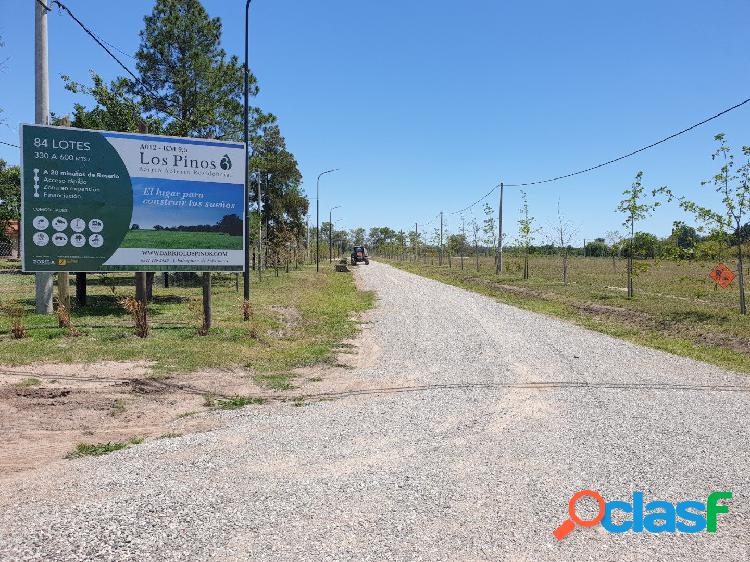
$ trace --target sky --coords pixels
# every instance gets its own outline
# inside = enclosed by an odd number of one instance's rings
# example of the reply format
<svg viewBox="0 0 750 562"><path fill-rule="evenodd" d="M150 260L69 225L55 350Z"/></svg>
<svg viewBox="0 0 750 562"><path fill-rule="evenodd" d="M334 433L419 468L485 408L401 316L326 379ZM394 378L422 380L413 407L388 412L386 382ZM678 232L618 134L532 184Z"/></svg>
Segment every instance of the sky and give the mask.
<svg viewBox="0 0 750 562"><path fill-rule="evenodd" d="M350 1L252 0L249 62L262 91L252 103L276 114L290 150L298 160L315 221L316 176L325 169L341 169L320 179L320 222L333 206L336 228L383 226L432 232L443 210L447 229L454 233L461 225L461 215L453 213L477 200L499 182L518 183L556 176L592 166L658 140L750 97L750 65L747 46L750 3L746 0L579 1L413 0ZM722 131L736 151L750 142L750 103L661 146L594 172L527 189L530 213L543 230L536 238L542 242L556 219L558 205L582 242L623 227L616 206L640 169L648 188L667 185L676 193L715 207L719 199L700 183L716 172L713 135ZM5 61L0 74L0 141L18 144L18 123L34 121L33 0L0 0L0 61ZM53 113L68 114L75 103L91 101L64 91L60 73L85 82L91 69L110 79L123 72L69 17L56 10L49 17L50 106ZM85 23L125 53L135 53L144 17L154 5L151 0L129 0L126 4L93 0L65 0L66 5ZM229 54L244 55L244 3L240 0L203 0L210 15L223 18L223 45ZM675 219L693 223L675 204L662 206L637 228L667 236ZM504 230L511 241L518 229L519 188L505 189ZM0 144L0 158L17 164L19 150ZM483 218L481 203L463 214L466 221ZM122 55L123 62L134 68L134 60ZM495 193L487 201L497 206Z"/></svg>
<svg viewBox="0 0 750 562"><path fill-rule="evenodd" d="M136 224L141 228L151 229L156 225L168 227L206 225L216 225L224 216L234 214L240 215L243 207L243 192L242 185L210 182L193 182L155 178L132 178L133 188L133 213L130 224ZM153 191L145 191L149 187Z"/></svg>

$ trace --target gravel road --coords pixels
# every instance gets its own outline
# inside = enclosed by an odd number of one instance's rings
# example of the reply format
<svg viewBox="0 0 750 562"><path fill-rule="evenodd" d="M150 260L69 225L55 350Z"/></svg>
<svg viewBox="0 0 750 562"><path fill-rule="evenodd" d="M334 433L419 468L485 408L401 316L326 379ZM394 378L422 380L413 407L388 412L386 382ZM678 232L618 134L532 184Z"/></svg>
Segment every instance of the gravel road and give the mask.
<svg viewBox="0 0 750 562"><path fill-rule="evenodd" d="M357 269L363 285L378 292L378 304L366 333L382 349L376 365L351 373L373 388L406 387L405 391L344 398L300 407L278 404L222 413L228 426L213 432L151 442L101 458L64 462L27 476L0 490L0 558L10 560L175 560L198 559L239 560L750 560L748 431L750 424L750 380L714 367L643 348L376 263ZM610 534L599 527L576 530L560 543L551 533L567 516L567 501L574 492L591 487L608 499L626 500L638 489L649 499L705 501L711 490L732 490L729 513L719 515L717 533ZM589 513L584 500L579 504L582 517Z"/></svg>

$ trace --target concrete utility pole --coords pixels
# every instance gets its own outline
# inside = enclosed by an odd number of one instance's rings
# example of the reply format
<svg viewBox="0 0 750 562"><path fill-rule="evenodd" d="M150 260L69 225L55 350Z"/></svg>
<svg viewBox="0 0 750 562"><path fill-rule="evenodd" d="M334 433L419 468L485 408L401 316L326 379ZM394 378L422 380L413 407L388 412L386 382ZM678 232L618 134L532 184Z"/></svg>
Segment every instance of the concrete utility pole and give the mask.
<svg viewBox="0 0 750 562"><path fill-rule="evenodd" d="M48 75L48 53L47 14L49 10L47 0L33 0L35 5L35 124L49 125L49 98ZM36 305L36 313L41 314L51 314L53 310L53 273L35 273Z"/></svg>
<svg viewBox="0 0 750 562"><path fill-rule="evenodd" d="M418 248L419 250L418 241L418 225L419 224L415 223L415 262L418 261L418 257L419 253Z"/></svg>
<svg viewBox="0 0 750 562"><path fill-rule="evenodd" d="M461 234L461 258L460 256L461 270L465 269L464 268L464 259L465 239L466 239L465 232L465 217L461 216L462 221Z"/></svg>
<svg viewBox="0 0 750 562"><path fill-rule="evenodd" d="M500 184L498 216L498 254L496 262L496 274L503 272L503 207L504 185L502 181Z"/></svg>
<svg viewBox="0 0 750 562"><path fill-rule="evenodd" d="M444 253L443 244L443 213L441 210L440 215L440 252L439 265L442 266L443 260L443 251Z"/></svg>

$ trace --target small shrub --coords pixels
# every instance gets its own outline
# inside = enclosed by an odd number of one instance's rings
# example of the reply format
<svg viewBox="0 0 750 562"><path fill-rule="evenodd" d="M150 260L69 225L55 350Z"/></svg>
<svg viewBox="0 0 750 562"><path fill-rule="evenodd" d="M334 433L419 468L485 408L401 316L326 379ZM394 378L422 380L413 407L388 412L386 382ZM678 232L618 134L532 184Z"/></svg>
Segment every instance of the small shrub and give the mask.
<svg viewBox="0 0 750 562"><path fill-rule="evenodd" d="M26 313L23 307L17 303L11 303L1 306L0 309L10 320L10 329L13 339L22 339L28 336L25 324L25 319Z"/></svg>
<svg viewBox="0 0 750 562"><path fill-rule="evenodd" d="M110 412L110 416L116 416L125 412L126 411L125 402L120 399L115 399L112 405L112 409Z"/></svg>
<svg viewBox="0 0 750 562"><path fill-rule="evenodd" d="M182 436L182 434L174 432L170 432L162 434L157 438L159 439L168 439L177 438Z"/></svg>
<svg viewBox="0 0 750 562"><path fill-rule="evenodd" d="M113 277L110 285L108 274L102 274L100 278L101 278L101 282L103 286L108 286L113 296L114 294L115 296L117 288L116 285L116 281L114 277Z"/></svg>
<svg viewBox="0 0 750 562"><path fill-rule="evenodd" d="M260 338L257 330L254 324L255 315L251 305L250 301L243 301L242 305L243 317L243 321L253 321L249 331L249 335L251 338L256 340Z"/></svg>
<svg viewBox="0 0 750 562"><path fill-rule="evenodd" d="M108 442L106 443L89 444L83 443L78 444L75 450L65 455L65 459L75 459L90 456L101 456L115 451L124 449L128 447L128 443L116 442Z"/></svg>
<svg viewBox="0 0 750 562"><path fill-rule="evenodd" d="M290 390L294 388L291 381L296 375L283 373L278 373L274 374L269 374L255 375L253 378L256 383L261 386L275 390Z"/></svg>
<svg viewBox="0 0 750 562"><path fill-rule="evenodd" d="M132 297L126 297L118 301L118 304L132 316L135 326L135 335L141 338L147 338L149 331L149 326L147 316L147 308L145 303Z"/></svg>
<svg viewBox="0 0 750 562"><path fill-rule="evenodd" d="M58 304L55 314L56 313L58 320L59 327L68 329L68 335L72 337L77 337L83 335L72 323L69 310L61 303Z"/></svg>
<svg viewBox="0 0 750 562"><path fill-rule="evenodd" d="M226 410L234 410L249 405L257 405L262 404L266 401L262 398L246 396L239 396L239 395L232 398L217 401L216 405L219 409Z"/></svg>
<svg viewBox="0 0 750 562"><path fill-rule="evenodd" d="M24 379L18 383L17 382L17 386L24 387L29 387L38 386L42 383L41 382L38 378L35 378L31 377L33 378L28 378Z"/></svg>

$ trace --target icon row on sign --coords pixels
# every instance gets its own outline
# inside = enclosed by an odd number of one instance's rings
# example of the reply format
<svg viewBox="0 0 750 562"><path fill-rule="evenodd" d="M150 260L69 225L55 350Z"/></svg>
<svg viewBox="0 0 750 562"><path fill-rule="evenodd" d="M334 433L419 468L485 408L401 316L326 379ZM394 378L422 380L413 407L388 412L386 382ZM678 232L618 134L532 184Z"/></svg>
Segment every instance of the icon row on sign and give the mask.
<svg viewBox="0 0 750 562"><path fill-rule="evenodd" d="M70 226L70 229L77 233L81 233L86 229L87 225L86 221L81 218L75 218L69 221L63 217L58 216L52 219L51 223L54 230L60 233ZM45 230L49 227L50 223L49 219L41 215L35 217L32 222L33 225L36 230ZM89 230L94 233L100 233L103 229L103 222L99 219L95 218L90 220L88 223Z"/></svg>
<svg viewBox="0 0 750 562"><path fill-rule="evenodd" d="M61 232L57 232L51 235L51 240L54 245L58 247L62 247L70 243L73 247L80 248L86 245L87 241L90 246L94 248L98 248L102 246L104 242L103 237L97 233L90 235L87 240L86 236L80 233L74 233L69 237L65 234ZM50 241L50 236L44 232L36 232L33 236L33 241L36 246L42 247L47 246Z"/></svg>

